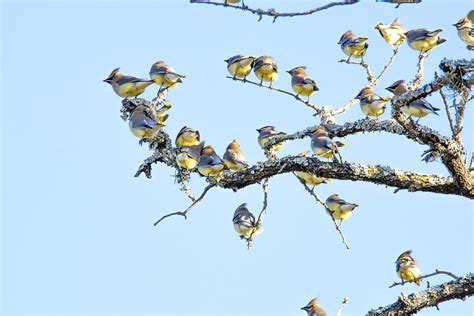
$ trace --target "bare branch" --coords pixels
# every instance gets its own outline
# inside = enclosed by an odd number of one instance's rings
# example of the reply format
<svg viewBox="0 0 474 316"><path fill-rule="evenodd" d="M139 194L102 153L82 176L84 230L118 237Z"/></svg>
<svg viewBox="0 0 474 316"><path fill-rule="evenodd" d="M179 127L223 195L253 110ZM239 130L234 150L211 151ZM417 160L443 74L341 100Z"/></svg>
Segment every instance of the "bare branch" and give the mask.
<svg viewBox="0 0 474 316"><path fill-rule="evenodd" d="M342 304L341 305L337 311L336 312L335 316L341 316L342 311L345 305L348 304L349 300L349 298L345 297L343 300Z"/></svg>
<svg viewBox="0 0 474 316"><path fill-rule="evenodd" d="M215 186L215 184L210 184L205 187L205 188L202 193L198 198L194 200L190 206L183 211L176 212L170 213L161 217L159 220L154 223L154 226L156 226L163 220L171 216L178 215L183 216L186 220L187 218L187 213L197 204L203 199L209 190Z"/></svg>
<svg viewBox="0 0 474 316"><path fill-rule="evenodd" d="M340 235L343 243L347 250L349 250L350 249L346 239L341 229L340 230L340 225L337 224L335 219L332 214L332 213L328 207L325 202L323 202L319 196L312 190L300 179L298 177L298 179L304 187L307 192L312 196L313 196L317 203L321 204L325 209L327 213L331 218L334 224L336 229Z"/></svg>
<svg viewBox="0 0 474 316"><path fill-rule="evenodd" d="M366 314L369 316L404 315L411 315L427 307L435 306L436 307L443 302L455 299L459 299L464 300L468 297L474 295L474 274L469 274L456 280L444 283L434 287L431 287L425 290L408 295L401 294L396 302L390 305L371 310Z"/></svg>
<svg viewBox="0 0 474 316"><path fill-rule="evenodd" d="M190 3L208 4L212 5L221 6L228 8L236 9L249 12L259 16L259 22L263 16L269 16L273 17L273 22L275 22L277 18L282 17L291 17L308 15L337 6L350 5L359 2L359 0L348 0L336 2L332 2L326 5L305 11L300 12L286 13L280 13L272 8L267 10L259 9L261 8L255 9L251 8L245 5L237 5L225 4L224 0L220 2L216 2L208 0L190 0Z"/></svg>
<svg viewBox="0 0 474 316"><path fill-rule="evenodd" d="M460 278L459 277L450 272L440 270L436 269L435 272L421 276L418 278L416 280L421 279L425 279L429 277L441 274L449 275L451 277L456 280ZM412 280L414 281L409 281L395 282L390 286L388 287L391 288L400 285L405 285L403 284L415 282L415 280Z"/></svg>
<svg viewBox="0 0 474 316"><path fill-rule="evenodd" d="M386 65L385 65L380 73L374 80L370 85L373 86L375 86L380 78L383 76L392 64L394 60L394 59L397 54L399 50L400 45L396 46L391 57Z"/></svg>
<svg viewBox="0 0 474 316"><path fill-rule="evenodd" d="M364 68L365 68L367 75L367 79L368 83L370 86L374 86L376 83L376 81L372 72L369 65L368 65L362 58L360 62L352 62L348 60L344 59L342 59L337 62L339 62L348 64L359 65Z"/></svg>
<svg viewBox="0 0 474 316"><path fill-rule="evenodd" d="M450 127L453 137L455 137L456 133L453 120L451 116L450 110L447 98L443 91L443 89L440 89L439 91L442 98L443 102L445 106L446 111Z"/></svg>
<svg viewBox="0 0 474 316"><path fill-rule="evenodd" d="M308 100L304 100L299 96L297 94L270 86L266 86L256 82L247 79L243 79L235 78L231 76L227 76L225 77L236 81L240 81L244 83L248 83L261 87L265 88L285 94L289 95L316 111L317 115L321 112L321 108L314 104Z"/></svg>
<svg viewBox="0 0 474 316"><path fill-rule="evenodd" d="M267 177L262 185L262 190L264 194L263 201L263 205L256 222L258 224L256 225L261 225L263 217L262 217L265 212L266 215L266 211L268 204L268 191L267 191L269 179ZM249 251L252 246L253 242L253 236L257 230L253 230L250 235L246 240L247 240L247 247Z"/></svg>
<svg viewBox="0 0 474 316"><path fill-rule="evenodd" d="M417 72L415 77L413 81L407 84L407 86L408 90L412 90L418 87L421 83L423 79L424 61L427 58L428 54L427 52L422 52L424 53L420 53L418 62L417 67Z"/></svg>

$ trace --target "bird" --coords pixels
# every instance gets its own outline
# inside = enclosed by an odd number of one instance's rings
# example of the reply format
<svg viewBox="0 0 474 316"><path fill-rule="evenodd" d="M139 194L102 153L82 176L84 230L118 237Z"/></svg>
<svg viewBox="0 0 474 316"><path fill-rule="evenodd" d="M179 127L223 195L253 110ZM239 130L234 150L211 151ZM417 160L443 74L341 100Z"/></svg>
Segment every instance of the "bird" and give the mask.
<svg viewBox="0 0 474 316"><path fill-rule="evenodd" d="M355 98L356 99L360 100L360 105L362 112L367 116L365 117L373 116L377 117L382 115L386 108L386 103L390 98L383 98L377 95L370 86L368 86L363 88Z"/></svg>
<svg viewBox="0 0 474 316"><path fill-rule="evenodd" d="M287 135L287 133L283 131L279 132L276 131L274 126L265 126L258 129L256 130L259 134L258 138L258 142L262 149L266 148L265 147L265 143L269 141L272 138L276 136L280 136ZM286 142L285 141L274 145L271 149L273 151L277 151L281 149Z"/></svg>
<svg viewBox="0 0 474 316"><path fill-rule="evenodd" d="M188 146L199 145L200 143L200 135L199 131L190 127L184 126L178 133L177 137L176 138L175 143L177 147Z"/></svg>
<svg viewBox="0 0 474 316"><path fill-rule="evenodd" d="M440 109L432 106L430 103L423 98L421 98L411 102L407 105L405 105L400 108L404 114L408 116L412 116L420 118L432 113L438 115L437 111L441 110ZM398 80L385 89L392 93L396 96L399 96L409 91L404 84L404 80Z"/></svg>
<svg viewBox="0 0 474 316"><path fill-rule="evenodd" d="M202 148L201 155L198 162L197 167L198 170L201 175L209 177L216 177L221 175L225 167L223 160L218 156L212 146L209 145Z"/></svg>
<svg viewBox="0 0 474 316"><path fill-rule="evenodd" d="M223 160L226 167L230 169L231 171L235 171L244 170L248 168L248 163L244 153L241 149L239 142L235 138L228 146L223 156Z"/></svg>
<svg viewBox="0 0 474 316"><path fill-rule="evenodd" d="M354 210L354 209L359 206L356 204L347 202L341 198L340 198L338 194L333 194L327 198L325 202L325 203L331 212L331 216L332 215L334 219L339 219L341 223L349 218Z"/></svg>
<svg viewBox="0 0 474 316"><path fill-rule="evenodd" d="M438 29L434 31L431 31L425 28L420 28L418 29L411 30L405 33L407 40L408 44L411 48L415 50L420 51L420 55L421 54L428 51L441 44L445 42L446 40L439 37L439 33L443 31L442 29Z"/></svg>
<svg viewBox="0 0 474 316"><path fill-rule="evenodd" d="M338 152L338 148L346 145L342 142L338 141L334 142L329 136L324 128L325 127L320 126L311 132L310 136L311 138L311 147L314 154L321 157L329 159L335 158L335 154Z"/></svg>
<svg viewBox="0 0 474 316"><path fill-rule="evenodd" d="M473 50L474 50L474 32L473 23L466 17L462 17L457 23L453 24L457 29L459 38L466 44L468 49Z"/></svg>
<svg viewBox="0 0 474 316"><path fill-rule="evenodd" d="M143 140L153 138L156 134L159 129L165 125L156 122L155 116L153 112L150 108L141 105L138 106L131 112L129 120L129 127L132 133L137 137L141 138L140 145Z"/></svg>
<svg viewBox="0 0 474 316"><path fill-rule="evenodd" d="M259 234L263 232L262 224L261 220L257 220L257 218L249 211L247 207L247 203L242 203L244 204L239 205L235 211L232 221L233 221L235 231L240 235L241 239L248 238L252 235L254 236Z"/></svg>
<svg viewBox="0 0 474 316"><path fill-rule="evenodd" d="M347 62L349 62L351 57L359 58L363 59L369 46L370 45L366 42L368 38L364 36L358 37L350 30L344 33L341 37L338 43L341 47L342 51L348 56Z"/></svg>
<svg viewBox="0 0 474 316"><path fill-rule="evenodd" d="M472 23L474 24L474 10L470 10L468 14L467 13L467 17L471 22Z"/></svg>
<svg viewBox="0 0 474 316"><path fill-rule="evenodd" d="M224 4L227 5L228 3L235 4L233 3L238 3L241 1L239 0L224 0Z"/></svg>
<svg viewBox="0 0 474 316"><path fill-rule="evenodd" d="M414 281L419 287L424 279L420 278L421 274L418 264L415 259L411 256L412 250L407 250L400 255L397 259L395 263L396 263L396 271L402 282L409 281Z"/></svg>
<svg viewBox="0 0 474 316"><path fill-rule="evenodd" d="M239 54L224 60L227 64L227 68L230 74L233 75L233 79L240 78L245 81L247 76L250 74L254 66L255 56L248 56L241 54Z"/></svg>
<svg viewBox="0 0 474 316"><path fill-rule="evenodd" d="M196 145L177 147L176 161L179 167L189 170L193 170L197 166L201 153L201 151L204 145L204 142L199 143L201 144Z"/></svg>
<svg viewBox="0 0 474 316"><path fill-rule="evenodd" d="M158 123L165 125L165 123L169 116L167 113L168 110L172 108L172 104L166 103L167 104L163 104L163 106L157 110L155 116Z"/></svg>
<svg viewBox="0 0 474 316"><path fill-rule="evenodd" d="M393 47L394 46L398 46L403 43L406 38L405 34L406 30L404 26L403 26L398 18L395 18L393 22L385 25L380 22L376 24L374 28L378 30L380 34L385 40L389 44Z"/></svg>
<svg viewBox="0 0 474 316"><path fill-rule="evenodd" d="M276 63L272 56L261 56L256 59L255 58L254 69L255 76L260 79L260 85L262 85L263 81L270 82L269 87L271 87L273 82L277 81L278 75L278 68Z"/></svg>
<svg viewBox="0 0 474 316"><path fill-rule="evenodd" d="M160 86L159 92L163 87L168 88L177 86L180 83L182 83L182 78L186 78L186 76L176 73L174 69L166 64L165 65L164 61L159 60L152 65L149 74L151 79Z"/></svg>
<svg viewBox="0 0 474 316"><path fill-rule="evenodd" d="M299 66L287 71L291 76L291 83L293 91L297 94L296 97L297 99L300 95L307 96L309 102L309 96L313 95L319 89L315 81L308 76L306 72L306 66Z"/></svg>
<svg viewBox="0 0 474 316"><path fill-rule="evenodd" d="M301 310L305 310L306 311L308 316L325 316L327 315L325 311L319 303L317 298L312 298L307 305L301 308Z"/></svg>
<svg viewBox="0 0 474 316"><path fill-rule="evenodd" d="M327 179L323 177L319 177L313 174L306 172L298 171L294 172L297 178L298 178L302 181L308 186L315 186L323 183L327 183ZM301 157L308 157L309 152L307 151L303 151L296 156Z"/></svg>
<svg viewBox="0 0 474 316"><path fill-rule="evenodd" d="M147 87L154 83L153 81L124 75L119 72L120 68L115 68L110 74L103 82L109 83L112 87L115 93L121 97L126 98L132 97L136 97L144 92Z"/></svg>

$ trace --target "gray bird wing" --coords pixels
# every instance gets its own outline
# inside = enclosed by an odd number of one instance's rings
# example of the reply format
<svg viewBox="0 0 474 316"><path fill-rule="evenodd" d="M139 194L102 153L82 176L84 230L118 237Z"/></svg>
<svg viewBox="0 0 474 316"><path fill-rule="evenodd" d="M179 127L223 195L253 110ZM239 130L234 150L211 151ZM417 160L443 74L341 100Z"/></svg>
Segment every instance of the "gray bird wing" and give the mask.
<svg viewBox="0 0 474 316"><path fill-rule="evenodd" d="M151 129L155 127L157 123L156 122L156 121L150 118L144 114L142 113L138 113L140 114L132 114L130 120L132 128L146 128Z"/></svg>
<svg viewBox="0 0 474 316"><path fill-rule="evenodd" d="M120 85L123 84L129 83L146 82L150 82L150 80L147 80L138 78L131 76L122 76L116 80L116 83Z"/></svg>
<svg viewBox="0 0 474 316"><path fill-rule="evenodd" d="M439 109L434 107L427 101L423 98L415 100L409 104L413 107L423 108L427 109L436 114L438 114L435 112L440 110Z"/></svg>
<svg viewBox="0 0 474 316"><path fill-rule="evenodd" d="M406 34L409 40L412 41L421 40L426 38L429 37L431 32L427 29L423 28L421 29L419 29L408 31Z"/></svg>

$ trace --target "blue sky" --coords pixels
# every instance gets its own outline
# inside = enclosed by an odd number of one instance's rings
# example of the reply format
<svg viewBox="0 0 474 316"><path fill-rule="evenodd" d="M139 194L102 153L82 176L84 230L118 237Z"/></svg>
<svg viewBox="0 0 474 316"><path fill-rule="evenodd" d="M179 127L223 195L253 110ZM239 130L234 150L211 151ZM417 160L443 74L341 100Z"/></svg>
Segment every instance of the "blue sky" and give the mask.
<svg viewBox="0 0 474 316"><path fill-rule="evenodd" d="M264 222L265 232L257 237L250 252L233 229L231 220L236 207L245 201L254 213L260 210L263 196L259 186L250 186L235 193L229 190L213 190L185 221L180 217L170 218L156 228L151 224L165 213L183 209L190 203L173 180L174 170L160 165L153 166L153 179L132 177L139 165L150 153L146 146L141 147L119 116L120 99L102 80L117 66L125 73L146 78L151 64L160 58L189 77L168 95L172 105L167 130L173 138L184 124L199 129L204 140L222 154L230 140L237 138L251 163L265 159L256 141L256 128L270 124L292 133L317 123L310 110L288 96L227 79L225 59L236 54L273 55L282 71L274 86L290 90L290 77L283 71L304 64L321 89L312 99L316 104L341 106L354 97L365 83L363 68L336 62L345 57L336 43L343 32L349 29L368 36L370 45L366 59L376 74L388 60L392 50L372 27L378 22L388 23L398 16L407 28L443 28L447 42L432 51L425 65L425 84L432 76L442 58L471 58L452 25L472 7L472 1L425 1L417 5L394 6L373 1L335 8L308 17L257 20L256 15L212 6L170 1L5 1L1 2L2 70L1 86L2 122L2 240L1 315L57 314L126 315L197 315L304 315L300 308L316 295L329 314L334 314L344 297L351 299L342 315L361 315L372 308L393 303L402 291L407 294L420 289L414 284L388 289L396 279L394 261L401 252L411 248L424 273L442 269L461 275L472 271L473 227L472 202L462 197L406 192L367 183L335 181L316 189L323 199L334 193L361 206L342 227L352 249L347 252L325 211L315 203L291 174L270 179L268 212ZM395 168L448 175L440 162L426 164L419 159L425 148L403 138L386 134L349 136L341 153L346 161L388 165ZM413 79L418 54L404 43L391 69L374 91L387 96L383 88L399 79ZM313 1L245 1L250 6L294 12L320 4ZM472 315L472 299L441 304L439 312L429 308L419 315ZM428 116L420 121L448 136L449 128L445 111L439 116ZM473 150L473 109L467 108L463 140L469 153ZM287 156L309 148L308 138L288 144L280 153ZM363 118L358 104L337 120L341 123ZM195 174L191 183L194 194L199 194L206 182ZM142 96L149 99L156 94L157 86L150 87ZM442 275L429 279L432 285L450 280ZM436 107L442 107L438 94L427 98Z"/></svg>

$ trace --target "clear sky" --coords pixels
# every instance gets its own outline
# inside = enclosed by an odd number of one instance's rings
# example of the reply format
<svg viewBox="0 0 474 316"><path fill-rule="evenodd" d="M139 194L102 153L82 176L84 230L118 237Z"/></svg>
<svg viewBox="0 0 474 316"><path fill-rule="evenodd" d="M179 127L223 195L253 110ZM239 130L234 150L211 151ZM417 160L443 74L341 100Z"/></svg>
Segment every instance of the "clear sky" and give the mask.
<svg viewBox="0 0 474 316"><path fill-rule="evenodd" d="M55 314L126 315L212 315L304 315L300 308L316 295L329 314L333 315L344 297L351 299L342 315L361 315L370 309L393 303L401 292L407 294L421 289L414 284L388 289L396 278L394 261L401 252L411 248L425 274L441 268L462 276L473 270L473 203L466 198L425 193L410 193L368 183L335 181L317 188L317 193L324 198L334 193L361 206L342 227L352 249L346 250L326 213L289 173L270 179L268 212L264 222L265 232L257 237L250 252L234 231L231 220L236 207L245 201L255 214L261 209L262 193L259 185L250 186L235 193L230 190L211 190L204 201L191 211L189 218L172 217L155 228L152 223L165 213L184 209L190 202L173 181L174 170L161 165L154 166L152 179L132 177L139 166L151 152L134 137L119 116L120 99L103 80L115 66L127 74L146 78L151 64L161 59L189 77L168 95L173 106L166 129L173 138L184 124L199 129L204 140L222 154L230 141L237 137L251 164L266 158L256 143L256 128L270 124L292 133L317 123L309 108L285 95L225 78L227 71L223 60L238 53L274 56L281 70L276 87L291 90L288 69L304 64L321 89L311 100L320 105L341 106L354 97L366 82L363 68L336 62L345 57L336 43L346 29L368 36L370 45L366 59L377 73L391 55L391 49L372 27L378 22L388 23L398 16L408 29L423 27L442 30L447 42L432 51L425 65L425 83L432 78L442 58L471 58L452 25L472 7L472 1L429 1L394 9L394 5L372 1L331 9L306 17L258 20L248 13L206 5L193 5L185 1L1 1L2 69L1 73L2 137L1 315ZM448 174L440 162L427 164L419 160L424 147L397 136L385 134L366 134L347 137L341 153L346 161L384 165L426 173ZM391 69L374 91L388 96L383 88L399 79L413 79L418 55L404 43ZM249 6L294 11L311 8L327 1L245 1ZM439 312L428 308L419 315L473 315L472 299L442 303ZM429 116L420 121L448 136L449 128L444 109L439 116ZM473 151L473 111L468 107L463 137L468 151ZM280 153L287 156L310 148L308 138L288 144ZM341 123L357 120L363 117L358 104L337 120ZM191 183L194 194L199 194L207 182L195 174ZM142 96L151 100L158 87L152 86ZM434 106L441 107L439 94L427 98ZM429 280L432 285L450 280L438 275Z"/></svg>

